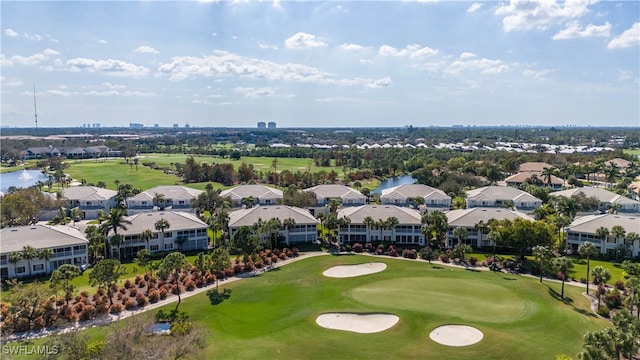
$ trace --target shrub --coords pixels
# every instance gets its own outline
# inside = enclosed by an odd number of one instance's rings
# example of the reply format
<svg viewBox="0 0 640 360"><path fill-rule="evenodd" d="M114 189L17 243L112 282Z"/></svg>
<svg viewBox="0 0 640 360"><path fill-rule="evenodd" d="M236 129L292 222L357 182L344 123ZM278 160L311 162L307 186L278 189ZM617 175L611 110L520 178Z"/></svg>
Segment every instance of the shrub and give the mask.
<svg viewBox="0 0 640 360"><path fill-rule="evenodd" d="M233 268L226 268L223 273L223 276L226 277L232 277L236 274L235 273Z"/></svg>
<svg viewBox="0 0 640 360"><path fill-rule="evenodd" d="M138 287L140 288L144 288L147 284L147 282L143 279L141 279L138 283Z"/></svg>
<svg viewBox="0 0 640 360"><path fill-rule="evenodd" d="M124 307L120 304L114 303L114 304L110 306L109 311L110 314L117 314L121 312L122 312L123 308Z"/></svg>
<svg viewBox="0 0 640 360"><path fill-rule="evenodd" d="M622 307L622 296L621 292L617 289L613 289L613 290L607 292L605 296L605 302L608 308L611 309L618 309Z"/></svg>
<svg viewBox="0 0 640 360"><path fill-rule="evenodd" d="M108 303L106 302L101 302L100 304L96 304L95 309L96 316L97 315L103 315L107 313L108 313L109 309Z"/></svg>
<svg viewBox="0 0 640 360"><path fill-rule="evenodd" d="M246 272L250 272L255 270L255 263L254 265L253 261L249 260L244 266L244 271Z"/></svg>
<svg viewBox="0 0 640 360"><path fill-rule="evenodd" d="M614 285L615 289L622 291L625 289L625 283L621 280L617 280Z"/></svg>
<svg viewBox="0 0 640 360"><path fill-rule="evenodd" d="M136 306L136 302L134 300L130 299L126 301L124 306L126 310L131 310L135 308Z"/></svg>
<svg viewBox="0 0 640 360"><path fill-rule="evenodd" d="M126 279L124 283L124 287L125 289L129 289L131 286L132 285L130 280L128 279Z"/></svg>
<svg viewBox="0 0 640 360"><path fill-rule="evenodd" d="M609 310L606 306L602 305L601 305L597 311L598 315L605 317L609 317Z"/></svg>
<svg viewBox="0 0 640 360"><path fill-rule="evenodd" d="M136 300L137 306L142 307L146 305L147 305L148 302L146 297L143 294L139 293L136 296Z"/></svg>
<svg viewBox="0 0 640 360"><path fill-rule="evenodd" d="M118 290L120 294L125 294L127 289L124 287L122 288L121 288Z"/></svg>
<svg viewBox="0 0 640 360"><path fill-rule="evenodd" d="M440 255L440 260L444 263L449 263L450 261L449 256L447 254L444 254Z"/></svg>
<svg viewBox="0 0 640 360"><path fill-rule="evenodd" d="M40 316L33 320L33 329L38 330L42 329L44 328L46 324L45 320L43 316Z"/></svg>
<svg viewBox="0 0 640 360"><path fill-rule="evenodd" d="M286 260L287 258L287 256L285 252L281 252L279 256L279 259L282 260Z"/></svg>
<svg viewBox="0 0 640 360"><path fill-rule="evenodd" d="M178 284L174 284L171 288L171 293L175 295L178 295L180 293L180 289Z"/></svg>
<svg viewBox="0 0 640 360"><path fill-rule="evenodd" d="M131 297L135 297L137 293L137 288L135 287L131 287L129 290L129 296Z"/></svg>
<svg viewBox="0 0 640 360"><path fill-rule="evenodd" d="M477 260L478 259L474 256L472 256L469 258L469 262L472 266L476 266Z"/></svg>
<svg viewBox="0 0 640 360"><path fill-rule="evenodd" d="M352 246L352 250L356 253L362 253L364 249L363 245L360 243L356 243Z"/></svg>
<svg viewBox="0 0 640 360"><path fill-rule="evenodd" d="M80 294L81 298L82 297L88 298L89 296L89 295L88 291L82 291Z"/></svg>
<svg viewBox="0 0 640 360"><path fill-rule="evenodd" d="M148 301L151 303L155 303L159 301L160 297L159 291L154 289L150 291L148 297Z"/></svg>
<svg viewBox="0 0 640 360"><path fill-rule="evenodd" d="M299 254L299 249L296 247L295 246L292 250L293 257L297 257Z"/></svg>
<svg viewBox="0 0 640 360"><path fill-rule="evenodd" d="M234 273L239 274L243 272L243 265L239 264L241 263L236 263L233 267Z"/></svg>
<svg viewBox="0 0 640 360"><path fill-rule="evenodd" d="M417 257L417 253L415 249L404 249L402 252L402 256L405 258L412 259L416 259Z"/></svg>
<svg viewBox="0 0 640 360"><path fill-rule="evenodd" d="M140 280L142 280L142 276L140 275L136 275L135 280L134 278L134 282L136 285L139 284Z"/></svg>
<svg viewBox="0 0 640 360"><path fill-rule="evenodd" d="M271 263L275 263L274 264L278 262L278 256L274 254L274 255L271 256Z"/></svg>
<svg viewBox="0 0 640 360"><path fill-rule="evenodd" d="M82 322L83 321L89 320L95 317L95 309L93 305L84 305L84 306L82 310L79 314L79 318Z"/></svg>
<svg viewBox="0 0 640 360"><path fill-rule="evenodd" d="M186 291L193 291L195 289L196 285L194 281L190 279L186 281L184 285Z"/></svg>

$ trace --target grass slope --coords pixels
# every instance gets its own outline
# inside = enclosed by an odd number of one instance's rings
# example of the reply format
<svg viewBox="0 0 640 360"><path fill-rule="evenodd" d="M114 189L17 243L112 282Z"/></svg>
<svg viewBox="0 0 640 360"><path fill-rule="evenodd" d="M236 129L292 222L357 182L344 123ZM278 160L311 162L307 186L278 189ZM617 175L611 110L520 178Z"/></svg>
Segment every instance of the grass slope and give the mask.
<svg viewBox="0 0 640 360"><path fill-rule="evenodd" d="M565 303L559 299L560 284L549 282L541 284L534 279L513 275L468 271L446 267L433 267L425 263L381 258L389 267L383 272L356 278L336 279L322 277L321 272L334 265L372 262L372 257L356 256L329 257L323 256L304 260L258 277L222 286L231 289L231 297L214 306L206 295L186 299L180 307L196 322L208 327L212 334L207 356L214 358L231 358L254 359L276 356L283 358L328 359L410 358L483 359L507 358L530 359L551 358L560 353L575 354L580 350L584 332L605 327L606 322L589 313L587 300L579 293L583 290L568 286L564 290L568 299ZM315 324L316 317L325 312L387 312L400 316L400 323L385 332L374 334L360 334L324 329ZM430 331L443 324L466 324L480 329L485 335L484 340L475 345L457 348L440 345L427 338Z"/></svg>

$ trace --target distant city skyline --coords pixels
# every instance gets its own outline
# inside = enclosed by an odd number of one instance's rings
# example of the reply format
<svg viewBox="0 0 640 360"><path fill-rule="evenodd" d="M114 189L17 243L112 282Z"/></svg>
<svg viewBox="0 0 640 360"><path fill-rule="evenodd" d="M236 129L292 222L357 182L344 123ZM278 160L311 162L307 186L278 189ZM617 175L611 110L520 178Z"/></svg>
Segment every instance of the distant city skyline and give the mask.
<svg viewBox="0 0 640 360"><path fill-rule="evenodd" d="M239 1L91 1L1 2L1 127L35 127L33 89L35 82L38 111L38 127L76 127L99 123L101 127L128 127L130 123L154 126L256 128L258 122L277 122L277 128L443 126L640 126L640 3L636 1L600 2L594 0L475 2L422 0L353 2Z"/></svg>

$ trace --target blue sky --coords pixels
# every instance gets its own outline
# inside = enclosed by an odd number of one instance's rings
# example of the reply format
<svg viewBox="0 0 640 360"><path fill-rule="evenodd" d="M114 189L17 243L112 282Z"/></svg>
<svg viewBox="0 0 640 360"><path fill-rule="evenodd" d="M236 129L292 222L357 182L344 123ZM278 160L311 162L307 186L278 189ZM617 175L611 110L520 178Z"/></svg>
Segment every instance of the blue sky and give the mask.
<svg viewBox="0 0 640 360"><path fill-rule="evenodd" d="M100 123L102 127L128 126L131 121L146 125L208 127L255 127L257 121L276 121L279 127L372 127L476 125L611 126L640 126L640 9L638 1L600 2L591 0L551 1L488 2L430 1L311 2L307 1L168 1L1 2L1 125L15 127L34 126L32 83L36 83L39 127L53 127Z"/></svg>

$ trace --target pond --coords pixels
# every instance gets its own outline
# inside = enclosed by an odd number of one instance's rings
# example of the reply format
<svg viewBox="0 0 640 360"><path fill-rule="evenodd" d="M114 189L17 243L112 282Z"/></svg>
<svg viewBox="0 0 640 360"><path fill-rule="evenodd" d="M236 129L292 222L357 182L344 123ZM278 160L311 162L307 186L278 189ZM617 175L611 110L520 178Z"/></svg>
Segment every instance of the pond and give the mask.
<svg viewBox="0 0 640 360"><path fill-rule="evenodd" d="M8 189L12 186L19 188L26 188L35 185L39 181L46 181L47 177L39 170L28 170L24 169L20 171L8 172L0 174L0 192L6 193Z"/></svg>
<svg viewBox="0 0 640 360"><path fill-rule="evenodd" d="M379 194L385 189L401 185L408 184L412 184L416 182L415 178L411 177L411 175L403 175L398 177L388 178L381 182L379 186L370 193L375 194Z"/></svg>

